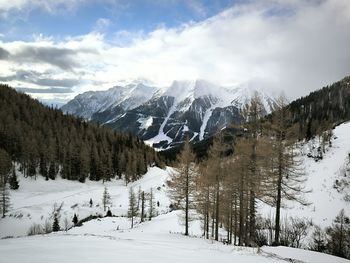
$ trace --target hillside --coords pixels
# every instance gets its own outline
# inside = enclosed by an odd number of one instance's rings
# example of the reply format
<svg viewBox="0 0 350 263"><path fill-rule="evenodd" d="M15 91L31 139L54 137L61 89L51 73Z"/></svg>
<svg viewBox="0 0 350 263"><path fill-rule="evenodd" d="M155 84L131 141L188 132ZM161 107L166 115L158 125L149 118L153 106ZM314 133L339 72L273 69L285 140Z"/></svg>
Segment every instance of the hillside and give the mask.
<svg viewBox="0 0 350 263"><path fill-rule="evenodd" d="M298 125L300 138L310 138L315 135L338 124L350 120L350 76L348 76L339 81L334 83L319 90L312 92L308 95L291 102L289 106L292 114L292 122Z"/></svg>
<svg viewBox="0 0 350 263"><path fill-rule="evenodd" d="M159 164L158 156L153 149L145 144L139 139L129 134L122 134L105 127L89 123L84 120L65 114L60 110L47 107L27 95L19 93L5 85L0 85L0 147L6 151L13 161L18 163L20 169L25 176L34 177L40 174L47 179L54 179L59 175L65 178L84 182L88 176L91 180L106 180L127 173L126 180L131 181L136 179L147 171L147 166Z"/></svg>

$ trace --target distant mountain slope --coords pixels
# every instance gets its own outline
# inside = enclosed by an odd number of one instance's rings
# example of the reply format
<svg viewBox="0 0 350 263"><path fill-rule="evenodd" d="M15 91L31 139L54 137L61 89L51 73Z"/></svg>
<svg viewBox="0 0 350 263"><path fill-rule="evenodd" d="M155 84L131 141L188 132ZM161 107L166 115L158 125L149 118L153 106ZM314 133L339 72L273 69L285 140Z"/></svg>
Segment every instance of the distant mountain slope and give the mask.
<svg viewBox="0 0 350 263"><path fill-rule="evenodd" d="M200 141L212 135L217 131L228 126L232 123L240 123L243 119L240 110L256 92L262 99L265 113L270 113L274 106L274 99L272 95L263 90L249 87L231 88L225 88L203 80L195 80L193 81L174 81L169 87L157 88L140 83L128 85L124 87L115 87L106 91L88 92L79 95L62 107L63 111L91 120L120 131L131 132L155 147L163 149L168 148L182 142L185 136L189 136L192 142Z"/></svg>
<svg viewBox="0 0 350 263"><path fill-rule="evenodd" d="M38 172L47 179L54 179L59 175L66 179L83 181L87 178L94 180L105 180L126 174L128 180L133 181L146 172L148 166L159 163L157 153L150 147L145 145L143 141L129 134L124 134L84 121L80 118L69 115L64 115L62 111L44 106L39 102L22 93L18 93L6 85L0 85L0 148L4 149L14 162L20 164L21 169L26 176L35 177Z"/></svg>
<svg viewBox="0 0 350 263"><path fill-rule="evenodd" d="M350 120L350 75L341 80L319 90L313 92L306 96L291 102L289 106L292 114L293 123L298 125L300 136L310 138L321 131L328 129L339 123Z"/></svg>

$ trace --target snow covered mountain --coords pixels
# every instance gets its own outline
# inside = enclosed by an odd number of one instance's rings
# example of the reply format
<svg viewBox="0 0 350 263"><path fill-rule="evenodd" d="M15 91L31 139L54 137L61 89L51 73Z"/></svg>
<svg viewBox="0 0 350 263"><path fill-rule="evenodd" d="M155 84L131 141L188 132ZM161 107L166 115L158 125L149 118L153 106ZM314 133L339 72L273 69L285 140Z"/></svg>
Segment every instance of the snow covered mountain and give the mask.
<svg viewBox="0 0 350 263"><path fill-rule="evenodd" d="M118 108L122 111L126 111L134 108L144 103L150 99L153 95L157 88L145 85L139 82L135 82L125 86L116 86L109 89L105 91L89 91L82 94L77 95L74 99L70 101L62 107L62 110L68 113L82 117L86 119L91 119L92 115L97 112L102 112L108 109L114 109Z"/></svg>
<svg viewBox="0 0 350 263"><path fill-rule="evenodd" d="M138 82L127 85L114 87L106 91L88 92L79 95L62 107L62 111L96 122L103 124L117 130L134 134L156 147L163 149L183 141L185 136L189 136L192 141L199 141L213 134L217 131L231 124L240 122L243 118L240 110L256 92L262 99L265 113L272 112L274 105L273 96L264 90L245 86L233 88L222 87L204 80L194 80L192 81L175 81L168 87L158 88Z"/></svg>

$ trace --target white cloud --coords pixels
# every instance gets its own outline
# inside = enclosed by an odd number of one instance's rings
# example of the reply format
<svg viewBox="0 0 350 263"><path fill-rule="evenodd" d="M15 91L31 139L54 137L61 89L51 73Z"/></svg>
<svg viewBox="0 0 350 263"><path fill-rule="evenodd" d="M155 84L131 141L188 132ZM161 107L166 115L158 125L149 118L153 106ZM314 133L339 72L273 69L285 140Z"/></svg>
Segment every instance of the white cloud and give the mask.
<svg viewBox="0 0 350 263"><path fill-rule="evenodd" d="M51 13L56 13L63 10L65 11L74 11L79 5L88 1L89 0L9 0L0 0L0 15L7 16L9 11L14 11L27 12L35 8L40 8L45 11Z"/></svg>
<svg viewBox="0 0 350 263"><path fill-rule="evenodd" d="M187 79L202 78L224 85L239 85L248 82L283 90L292 98L299 96L338 80L346 75L350 75L350 1L344 0L305 1L290 0L286 1L277 0L251 1L247 4L238 5L203 22L186 24L179 28L160 28L146 35L141 32L116 32L114 41L95 31L83 36L67 38L57 43L53 39L41 37L30 43L18 42L0 43L1 47L11 53L9 60L0 60L0 75L12 73L17 70L28 70L34 67L36 71L50 70L71 79L78 76L81 82L74 87L76 92L108 88L123 80L138 78L147 78L160 85L166 85L175 79ZM11 60L28 46L53 48L57 51L61 50L67 53L59 60L47 61ZM67 62L71 63L72 71L63 69ZM53 73L52 77L57 79Z"/></svg>

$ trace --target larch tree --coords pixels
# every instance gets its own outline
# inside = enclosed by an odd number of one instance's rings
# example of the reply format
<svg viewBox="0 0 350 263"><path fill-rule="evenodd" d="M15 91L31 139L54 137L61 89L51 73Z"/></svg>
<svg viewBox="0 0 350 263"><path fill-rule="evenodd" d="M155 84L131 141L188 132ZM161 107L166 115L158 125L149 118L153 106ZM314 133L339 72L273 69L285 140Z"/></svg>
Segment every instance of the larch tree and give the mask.
<svg viewBox="0 0 350 263"><path fill-rule="evenodd" d="M344 209L342 209L333 221L332 226L327 228L326 232L328 236L328 241L327 245L329 252L337 256L342 257L350 258L350 218L346 216Z"/></svg>
<svg viewBox="0 0 350 263"><path fill-rule="evenodd" d="M243 111L243 115L246 121L244 125L245 132L245 136L250 148L249 161L248 168L249 178L249 236L250 242L255 242L255 235L256 231L255 226L256 222L256 197L259 185L259 164L258 145L262 130L261 123L261 119L264 113L263 110L264 108L262 104L261 99L257 93L253 95L250 101L245 107Z"/></svg>
<svg viewBox="0 0 350 263"><path fill-rule="evenodd" d="M137 216L138 212L137 202L135 193L132 187L131 187L129 191L129 203L128 214L128 218L131 218L131 228L133 228L134 224L134 218Z"/></svg>
<svg viewBox="0 0 350 263"><path fill-rule="evenodd" d="M195 208L194 203L194 199L196 191L196 179L198 172L198 168L195 162L195 155L192 150L190 144L188 137L183 146L182 150L177 159L176 171L172 174L170 179L167 183L169 190L169 194L171 199L176 205L179 208L184 212L185 222L185 235L188 235L189 224L190 218L190 210Z"/></svg>
<svg viewBox="0 0 350 263"><path fill-rule="evenodd" d="M210 175L208 171L209 167L209 163L208 160L205 160L200 163L199 168L199 173L197 178L197 182L196 205L196 209L198 213L202 215L203 219L203 235L209 240L210 228L210 223L212 207L213 186L211 185Z"/></svg>
<svg viewBox="0 0 350 263"><path fill-rule="evenodd" d="M275 204L276 209L275 222L275 239L274 244L278 246L280 239L280 223L282 200L284 199L296 201L304 205L308 204L303 198L303 194L307 192L303 184L305 181L305 174L299 153L293 149L295 142L294 138L291 137L287 128L289 119L288 116L289 112L286 100L282 95L276 102L276 107L272 121L271 129L273 133L272 148L273 146L273 160L272 177L274 181L273 184L275 195Z"/></svg>
<svg viewBox="0 0 350 263"><path fill-rule="evenodd" d="M148 196L149 207L148 214L148 219L151 220L155 215L156 217L156 211L155 209L156 207L154 199L154 193L152 188L151 188L149 193Z"/></svg>
<svg viewBox="0 0 350 263"><path fill-rule="evenodd" d="M141 193L141 213L140 218L141 222L144 222L145 214L145 193L143 190Z"/></svg>
<svg viewBox="0 0 350 263"><path fill-rule="evenodd" d="M209 150L208 159L208 171L211 182L215 190L214 189L215 194L214 199L215 200L214 204L215 208L214 208L213 213L215 216L214 235L214 239L218 241L219 237L220 212L220 211L222 186L223 179L225 174L224 164L225 146L222 133L214 137L213 143Z"/></svg>

